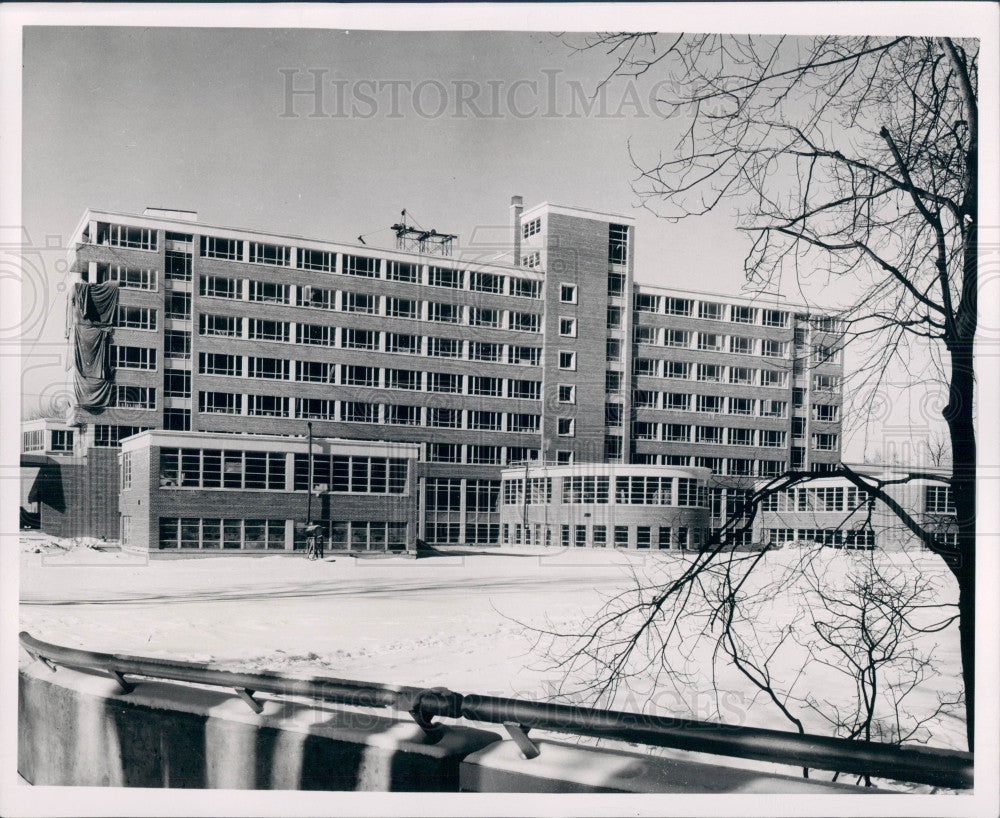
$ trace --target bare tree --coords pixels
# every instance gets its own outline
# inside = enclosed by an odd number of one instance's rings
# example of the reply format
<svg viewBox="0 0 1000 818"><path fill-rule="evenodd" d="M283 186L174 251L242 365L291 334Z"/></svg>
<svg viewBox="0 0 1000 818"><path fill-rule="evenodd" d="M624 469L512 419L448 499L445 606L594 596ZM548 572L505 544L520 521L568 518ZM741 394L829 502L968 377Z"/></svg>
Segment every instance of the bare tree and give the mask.
<svg viewBox="0 0 1000 818"><path fill-rule="evenodd" d="M605 50L612 60L605 83L617 76L658 78L672 92L660 100L672 141L658 157L642 158L639 146L629 145L638 176L633 186L644 206L669 220L701 215L726 202L735 209L752 243L744 266L750 287L775 292L788 277L808 304L820 292L844 323L847 342L859 350L858 390L877 385L893 367L901 368L914 381L937 381L946 386L949 398L941 413L949 431L952 487L958 522L957 540L917 535L950 568L959 586L960 637L969 747L974 735L974 665L976 517L973 344L977 327L978 191L978 42L945 38L781 37L609 33L569 42L572 48ZM915 534L913 519L901 521Z"/></svg>

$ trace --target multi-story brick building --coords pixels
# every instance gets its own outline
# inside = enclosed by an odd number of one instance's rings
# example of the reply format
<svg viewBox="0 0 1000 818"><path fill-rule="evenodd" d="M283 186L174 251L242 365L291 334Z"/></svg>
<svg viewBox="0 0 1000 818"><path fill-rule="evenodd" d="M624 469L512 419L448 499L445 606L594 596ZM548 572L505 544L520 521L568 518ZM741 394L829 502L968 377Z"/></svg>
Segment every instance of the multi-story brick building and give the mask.
<svg viewBox="0 0 1000 818"><path fill-rule="evenodd" d="M635 281L635 228L630 218L545 203L526 210L515 196L510 207L513 251L491 260L333 242L202 224L192 212L147 209L141 216L88 210L76 235L75 269L85 290L115 280L119 287L103 379L92 370L70 419L78 453L110 447L141 430L303 436L310 421L318 438L418 444L416 474L420 504L419 537L430 542L499 542L500 470L515 464L562 465L595 462L707 468L713 518L723 515L727 496L788 467L823 467L840 461L842 361L833 320L784 303L649 286ZM73 336L91 327L78 309ZM648 270L644 277L667 277L670 270Z"/></svg>

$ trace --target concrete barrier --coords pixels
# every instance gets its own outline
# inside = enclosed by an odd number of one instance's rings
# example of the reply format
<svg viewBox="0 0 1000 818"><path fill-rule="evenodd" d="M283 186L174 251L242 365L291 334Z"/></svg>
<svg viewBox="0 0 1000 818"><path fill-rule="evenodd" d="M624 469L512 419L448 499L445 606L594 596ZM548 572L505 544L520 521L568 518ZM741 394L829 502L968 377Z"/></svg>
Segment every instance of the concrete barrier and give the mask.
<svg viewBox="0 0 1000 818"><path fill-rule="evenodd" d="M755 793L873 792L848 785L629 752L532 739L541 752L537 757L526 759L513 741L497 742L472 753L460 765L460 784L462 791L473 792L570 793Z"/></svg>
<svg viewBox="0 0 1000 818"><path fill-rule="evenodd" d="M447 726L437 744L427 744L422 729L407 717L396 718L377 712L260 697L264 710L258 716L231 691L140 680L132 692L123 696L117 683L107 675L61 667L55 673L38 661L20 669L18 771L29 783L43 785L390 791L458 791L460 759L500 739L498 733L464 726Z"/></svg>

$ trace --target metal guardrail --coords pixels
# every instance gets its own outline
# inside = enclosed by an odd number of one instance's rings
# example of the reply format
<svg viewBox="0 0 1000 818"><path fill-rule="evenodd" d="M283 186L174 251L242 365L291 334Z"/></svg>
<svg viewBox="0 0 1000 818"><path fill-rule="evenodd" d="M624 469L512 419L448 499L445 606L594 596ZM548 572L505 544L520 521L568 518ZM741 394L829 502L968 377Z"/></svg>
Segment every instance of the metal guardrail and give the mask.
<svg viewBox="0 0 1000 818"><path fill-rule="evenodd" d="M970 753L924 747L906 747L765 729L533 701L459 693L443 688L420 688L324 677L307 678L268 672L249 673L219 670L203 663L94 652L46 643L22 631L18 639L27 653L56 671L57 665L102 670L113 676L126 695L135 688L126 675L230 688L258 714L264 707L254 696L255 692L304 697L327 702L408 712L423 729L429 742L438 741L446 728L434 717L457 718L503 725L528 759L540 752L528 735L530 728L677 749L952 788L973 788L973 757Z"/></svg>

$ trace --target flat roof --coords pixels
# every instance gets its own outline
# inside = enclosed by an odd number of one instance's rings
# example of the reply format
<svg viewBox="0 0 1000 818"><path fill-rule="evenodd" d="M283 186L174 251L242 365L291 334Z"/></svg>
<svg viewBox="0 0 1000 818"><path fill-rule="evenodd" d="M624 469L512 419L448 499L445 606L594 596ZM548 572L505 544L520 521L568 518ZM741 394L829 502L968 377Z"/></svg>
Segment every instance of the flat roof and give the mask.
<svg viewBox="0 0 1000 818"><path fill-rule="evenodd" d="M634 217L621 214L600 211L581 207L561 205L545 201L524 210L521 215L522 220L529 218L546 211L559 214L602 221L623 222L634 225Z"/></svg>
<svg viewBox="0 0 1000 818"><path fill-rule="evenodd" d="M358 255L377 254L393 259L408 261L419 259L421 263L460 267L475 267L513 271L526 278L544 280L544 272L496 261L497 250L496 246L478 250L473 247L467 248L468 256L461 255L462 246L458 246L459 254L446 256L339 241L319 239L289 234L281 234L246 228L230 227L156 215L127 213L87 208L74 234L74 243L81 243L83 233L91 220L102 221L124 221L133 226L153 228L162 227L173 232L253 240L282 245L293 245L307 249L349 251ZM491 258L473 258L477 253Z"/></svg>

